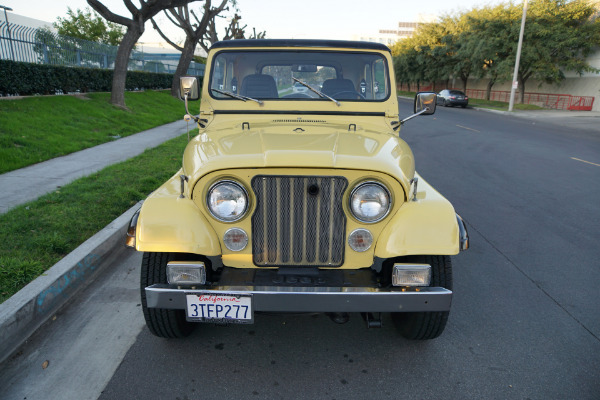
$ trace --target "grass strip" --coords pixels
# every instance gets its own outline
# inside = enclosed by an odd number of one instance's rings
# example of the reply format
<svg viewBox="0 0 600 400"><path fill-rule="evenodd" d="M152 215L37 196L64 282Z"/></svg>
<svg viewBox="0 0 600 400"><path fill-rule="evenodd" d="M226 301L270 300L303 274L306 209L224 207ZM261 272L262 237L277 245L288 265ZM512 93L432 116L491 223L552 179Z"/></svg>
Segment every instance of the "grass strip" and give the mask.
<svg viewBox="0 0 600 400"><path fill-rule="evenodd" d="M498 101L479 99L469 98L469 105L485 108L506 111L508 111L509 103ZM544 108L533 104L524 104L515 102L512 109L519 110L544 110ZM519 100L515 98L515 101Z"/></svg>
<svg viewBox="0 0 600 400"><path fill-rule="evenodd" d="M34 201L16 208L0 216L0 303L4 301L41 274L140 200L144 198L174 174L181 166L182 154L187 142L187 133L147 151L134 158L106 168L92 175L78 180Z"/></svg>
<svg viewBox="0 0 600 400"><path fill-rule="evenodd" d="M38 96L0 101L0 174L91 147L174 121L182 118L185 113L182 101L171 97L168 91L146 91L142 92L125 92L125 98L128 111L109 104L110 93L91 93L79 96ZM197 110L200 102L192 102L189 110Z"/></svg>

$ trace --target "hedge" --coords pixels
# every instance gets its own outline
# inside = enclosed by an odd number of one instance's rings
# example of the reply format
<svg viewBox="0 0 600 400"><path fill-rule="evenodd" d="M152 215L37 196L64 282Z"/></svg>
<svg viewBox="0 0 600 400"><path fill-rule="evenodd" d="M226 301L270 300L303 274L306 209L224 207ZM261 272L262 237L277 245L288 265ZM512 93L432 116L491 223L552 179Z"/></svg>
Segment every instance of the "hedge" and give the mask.
<svg viewBox="0 0 600 400"><path fill-rule="evenodd" d="M113 74L113 70L103 69L59 66L18 62L7 60L0 60L0 96L15 95L54 94L59 93L101 91L106 92L111 90ZM163 89L171 87L173 74L155 73L139 71L127 71L126 90L149 89Z"/></svg>

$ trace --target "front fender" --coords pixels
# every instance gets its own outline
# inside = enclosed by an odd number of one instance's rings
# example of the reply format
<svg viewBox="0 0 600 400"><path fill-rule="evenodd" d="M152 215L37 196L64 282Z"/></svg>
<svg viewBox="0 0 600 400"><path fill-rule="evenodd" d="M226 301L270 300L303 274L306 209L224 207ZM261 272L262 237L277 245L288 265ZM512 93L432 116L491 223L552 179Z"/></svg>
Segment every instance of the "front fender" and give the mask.
<svg viewBox="0 0 600 400"><path fill-rule="evenodd" d="M216 233L207 220L198 209L194 202L187 197L181 198L176 179L172 178L144 201L137 220L135 249L139 251L152 252L173 252L201 254L207 256L216 256L221 255L221 247Z"/></svg>
<svg viewBox="0 0 600 400"><path fill-rule="evenodd" d="M389 258L407 255L456 255L461 249L461 234L457 220L457 215L451 203L419 176L418 183L418 190L416 199L409 199L392 218L383 230L380 235L375 248L375 256L381 258Z"/></svg>

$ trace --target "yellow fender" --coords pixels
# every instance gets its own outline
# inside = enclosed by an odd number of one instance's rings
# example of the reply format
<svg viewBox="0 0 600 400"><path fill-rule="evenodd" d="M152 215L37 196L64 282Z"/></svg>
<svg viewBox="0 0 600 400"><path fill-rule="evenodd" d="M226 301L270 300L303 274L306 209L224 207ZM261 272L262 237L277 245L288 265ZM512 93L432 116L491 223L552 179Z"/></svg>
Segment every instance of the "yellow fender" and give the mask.
<svg viewBox="0 0 600 400"><path fill-rule="evenodd" d="M187 196L181 198L176 175L146 199L141 209L137 220L135 248L139 251L152 252L173 252L201 254L207 256L216 256L221 255L221 247L217 235L212 227L193 201Z"/></svg>
<svg viewBox="0 0 600 400"><path fill-rule="evenodd" d="M459 226L459 219L451 203L419 176L416 200L411 192L408 200L391 219L381 233L375 248L375 256L381 258L389 258L407 255L456 255L462 249L468 247L468 238ZM460 241L466 238L466 244Z"/></svg>

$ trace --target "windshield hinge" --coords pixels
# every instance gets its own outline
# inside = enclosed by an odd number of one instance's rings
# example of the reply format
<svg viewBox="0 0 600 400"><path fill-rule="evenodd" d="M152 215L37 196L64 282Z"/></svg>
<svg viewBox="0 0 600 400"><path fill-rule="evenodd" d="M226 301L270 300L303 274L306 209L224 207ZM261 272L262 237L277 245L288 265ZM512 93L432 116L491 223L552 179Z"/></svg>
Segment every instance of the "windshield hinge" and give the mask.
<svg viewBox="0 0 600 400"><path fill-rule="evenodd" d="M213 111L211 110L201 110L200 113L200 115L213 115Z"/></svg>
<svg viewBox="0 0 600 400"><path fill-rule="evenodd" d="M388 118L393 119L397 119L399 118L399 114L397 113L392 113L386 112L385 117Z"/></svg>

